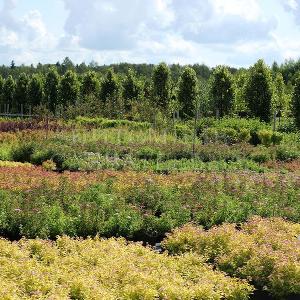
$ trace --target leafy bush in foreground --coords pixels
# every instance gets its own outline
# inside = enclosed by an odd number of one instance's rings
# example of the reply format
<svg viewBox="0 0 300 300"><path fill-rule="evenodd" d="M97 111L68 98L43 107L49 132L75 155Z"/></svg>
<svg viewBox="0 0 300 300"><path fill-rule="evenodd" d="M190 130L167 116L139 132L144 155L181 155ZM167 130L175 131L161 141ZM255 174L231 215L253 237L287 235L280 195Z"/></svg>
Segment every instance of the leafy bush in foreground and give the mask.
<svg viewBox="0 0 300 300"><path fill-rule="evenodd" d="M254 289L244 281L228 277L219 271L214 271L197 255L189 254L179 257L169 257L164 254L158 254L139 244L127 243L123 239L98 240L100 239L74 240L66 237L62 237L53 243L41 240L23 240L13 243L0 239L0 299L97 299L101 300L134 299L150 300L155 299L182 299L191 300L195 299L202 300L212 299L217 300L247 300Z"/></svg>
<svg viewBox="0 0 300 300"><path fill-rule="evenodd" d="M163 242L163 246L172 254L180 254L192 251L204 256L208 262L210 262L221 270L232 276L246 279L257 287L268 291L274 296L280 298L295 294L300 296L300 242L299 238L300 232L300 224L291 223L279 218L264 219L256 217L241 226L239 230L235 224L215 227L207 231L190 225L177 229Z"/></svg>

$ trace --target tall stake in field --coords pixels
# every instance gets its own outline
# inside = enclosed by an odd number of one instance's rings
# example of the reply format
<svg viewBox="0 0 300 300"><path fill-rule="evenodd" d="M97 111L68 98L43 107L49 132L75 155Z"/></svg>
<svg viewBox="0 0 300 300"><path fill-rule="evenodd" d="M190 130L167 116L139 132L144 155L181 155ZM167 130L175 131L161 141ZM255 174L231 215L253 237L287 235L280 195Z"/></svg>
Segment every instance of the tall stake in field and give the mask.
<svg viewBox="0 0 300 300"><path fill-rule="evenodd" d="M195 104L195 109L194 124L193 141L193 156L195 159L195 147L197 131L197 124L199 112L199 104L200 102L198 98L199 98L198 96Z"/></svg>

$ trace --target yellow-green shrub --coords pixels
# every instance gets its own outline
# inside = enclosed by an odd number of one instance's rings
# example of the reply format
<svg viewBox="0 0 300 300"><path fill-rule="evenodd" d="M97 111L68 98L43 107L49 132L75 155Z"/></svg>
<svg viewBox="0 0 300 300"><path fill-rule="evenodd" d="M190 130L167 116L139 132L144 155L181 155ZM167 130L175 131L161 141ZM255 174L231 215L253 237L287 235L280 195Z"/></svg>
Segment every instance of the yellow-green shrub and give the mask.
<svg viewBox="0 0 300 300"><path fill-rule="evenodd" d="M148 248L136 243L128 243L122 239L101 240L97 239L76 240L61 236L56 242L37 240L23 240L14 243L4 240L0 240L0 299L106 299L143 299L147 300L158 299L183 299L216 300L220 299L246 300L254 289L244 281L228 277L219 271L215 271L205 263L201 257L190 253L177 257L172 257L165 254L158 254Z"/></svg>
<svg viewBox="0 0 300 300"><path fill-rule="evenodd" d="M213 228L207 231L188 225L181 229L177 229L163 242L163 246L172 254L182 254L188 251L197 253L216 266L221 270L233 276L247 279L259 288L268 290L272 294L277 297L283 297L292 294L300 294L300 224L294 224L279 218L262 219L258 217L254 217L244 224L238 230L235 224L225 224L221 226Z"/></svg>
<svg viewBox="0 0 300 300"><path fill-rule="evenodd" d="M33 167L33 165L29 163L14 162L10 161L0 161L0 167L11 167L9 168L18 167Z"/></svg>

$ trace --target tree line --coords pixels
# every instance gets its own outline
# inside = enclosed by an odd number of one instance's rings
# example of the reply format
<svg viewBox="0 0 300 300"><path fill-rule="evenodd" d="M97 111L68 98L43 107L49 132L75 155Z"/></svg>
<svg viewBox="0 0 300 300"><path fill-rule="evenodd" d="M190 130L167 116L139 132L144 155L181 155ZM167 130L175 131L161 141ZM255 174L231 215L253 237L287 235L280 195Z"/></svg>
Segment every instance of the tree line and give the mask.
<svg viewBox="0 0 300 300"><path fill-rule="evenodd" d="M104 72L98 70L98 65L90 66L83 72L79 72L71 61L65 59L63 64L37 66L32 72L27 71L29 67L12 65L4 68L11 70L5 74L0 76L0 103L3 111L14 113L40 107L44 107L52 113L98 115L114 118L123 118L143 120L151 120L155 115L160 114L167 117L174 116L184 119L189 119L197 115L222 117L230 115L238 115L258 118L263 121L269 122L274 114L293 116L300 129L300 72L289 62L279 66L275 63L271 67L267 66L263 60L258 60L254 65L247 69L236 69L225 66L218 66L212 69L207 68L203 65L186 66L175 68L164 63L146 66L143 72L137 70L138 65L122 64L127 66L121 71L120 64L118 68L106 67ZM286 71L289 65L290 73ZM145 70L152 70L149 74Z"/></svg>

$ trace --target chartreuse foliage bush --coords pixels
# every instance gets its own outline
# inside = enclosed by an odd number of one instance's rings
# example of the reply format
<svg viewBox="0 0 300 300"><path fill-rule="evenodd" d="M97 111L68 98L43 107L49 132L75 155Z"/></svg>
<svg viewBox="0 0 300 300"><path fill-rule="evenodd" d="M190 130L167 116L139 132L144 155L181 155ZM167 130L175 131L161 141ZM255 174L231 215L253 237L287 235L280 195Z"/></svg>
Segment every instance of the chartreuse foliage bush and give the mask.
<svg viewBox="0 0 300 300"><path fill-rule="evenodd" d="M259 217L254 217L247 222L243 224L238 229L236 224L225 224L206 231L199 227L188 225L176 230L163 241L163 246L171 254L180 254L188 252L197 253L202 257L205 257L207 262L212 263L214 266L232 276L246 279L260 289L266 290L271 294L277 298L286 297L290 295L300 295L300 224L292 223L279 218L264 219Z"/></svg>
<svg viewBox="0 0 300 300"><path fill-rule="evenodd" d="M262 145L263 144L265 146L270 146L271 144L275 145L279 145L281 142L283 138L282 134L277 132L273 132L269 130L261 130L257 133L259 138L259 139Z"/></svg>
<svg viewBox="0 0 300 300"><path fill-rule="evenodd" d="M194 299L203 300L211 299L216 300L226 299L235 300L247 300L254 289L245 281L228 277L219 271L215 271L202 260L198 255L188 254L178 257L170 257L165 254L158 254L150 249L139 244L129 243L122 239L101 240L97 238L83 240L60 237L54 242L39 240L27 240L23 239L18 242L10 242L6 240L0 240L0 299L84 299L93 300L142 299L146 300L161 299L169 300L182 299L190 300Z"/></svg>
<svg viewBox="0 0 300 300"><path fill-rule="evenodd" d="M15 162L11 161L1 161L0 159L0 167L11 167L9 168L16 167L14 168L23 167L27 167L29 168L34 167L32 164L28 163Z"/></svg>
<svg viewBox="0 0 300 300"><path fill-rule="evenodd" d="M134 130L141 129L147 129L151 128L151 124L147 122L140 122L125 120L112 120L98 117L94 118L82 117L78 117L75 119L75 123L84 126L98 128L111 128L122 127L126 126L130 129L136 129Z"/></svg>

